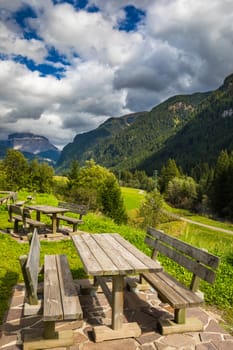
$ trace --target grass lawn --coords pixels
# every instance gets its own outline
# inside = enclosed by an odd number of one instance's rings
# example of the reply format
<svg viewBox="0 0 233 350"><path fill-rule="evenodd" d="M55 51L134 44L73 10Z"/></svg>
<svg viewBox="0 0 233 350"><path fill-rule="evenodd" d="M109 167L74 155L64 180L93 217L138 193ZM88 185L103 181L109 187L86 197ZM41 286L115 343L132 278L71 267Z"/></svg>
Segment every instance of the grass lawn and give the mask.
<svg viewBox="0 0 233 350"><path fill-rule="evenodd" d="M145 197L146 192L145 191L133 188L125 187L121 187L121 190L128 216L130 219L134 219L136 217L137 213L137 211Z"/></svg>

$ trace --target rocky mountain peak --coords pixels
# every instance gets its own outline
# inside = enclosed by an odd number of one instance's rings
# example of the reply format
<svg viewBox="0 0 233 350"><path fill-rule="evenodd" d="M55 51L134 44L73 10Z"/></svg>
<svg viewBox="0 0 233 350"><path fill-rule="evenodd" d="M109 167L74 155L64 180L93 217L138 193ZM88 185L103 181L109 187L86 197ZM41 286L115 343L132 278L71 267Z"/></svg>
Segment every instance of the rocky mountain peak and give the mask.
<svg viewBox="0 0 233 350"><path fill-rule="evenodd" d="M49 140L45 137L40 135L38 135L31 133L15 133L10 135L9 134L8 139L10 142L12 148L23 152L28 152L34 154L39 154L39 153L53 150L54 151L58 151L57 147L51 144Z"/></svg>

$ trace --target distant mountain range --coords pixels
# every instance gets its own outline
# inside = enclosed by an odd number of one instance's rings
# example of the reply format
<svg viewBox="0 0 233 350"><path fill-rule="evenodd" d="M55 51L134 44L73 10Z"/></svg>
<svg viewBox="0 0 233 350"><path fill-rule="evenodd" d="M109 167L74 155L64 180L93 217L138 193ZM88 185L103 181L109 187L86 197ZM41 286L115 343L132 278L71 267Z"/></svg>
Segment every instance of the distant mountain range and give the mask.
<svg viewBox="0 0 233 350"><path fill-rule="evenodd" d="M213 164L222 149L227 150L233 150L233 75L229 75L219 89L204 93L195 93L191 95L180 95L172 97L155 107L150 112L141 112L107 120L96 129L76 136L73 142L65 146L58 161L57 166L60 170L67 168L72 159L77 159L81 166L87 160L92 158L99 164L118 171L126 169L132 170L139 169L144 170L151 176L155 169L161 169L162 165L170 158L175 159L178 165L188 172L193 167L204 163Z"/></svg>
<svg viewBox="0 0 233 350"><path fill-rule="evenodd" d="M88 132L76 135L73 141L65 146L61 152L44 137L28 133L16 133L8 136L8 140L0 142L0 159L4 156L7 148L13 148L22 151L27 158L36 158L46 161L57 168L57 172L62 172L68 169L72 160L77 160L81 166L88 160L93 159L99 164L115 171L143 169L151 176L155 170L160 170L163 164L170 158L175 159L176 163L188 173L194 167L206 163L210 165L214 164L221 150L233 151L233 74L225 79L223 85L214 91L202 93L196 93L189 95L177 95L156 106L150 111L144 111L115 118L110 118L97 128Z"/></svg>
<svg viewBox="0 0 233 350"><path fill-rule="evenodd" d="M15 133L8 135L8 140L0 140L0 156L1 158L5 157L7 149L13 149L21 151L27 159L32 159L36 158L39 161L43 161L48 163L53 166L55 166L58 160L60 155L60 151L53 145L49 141L46 137L29 133Z"/></svg>

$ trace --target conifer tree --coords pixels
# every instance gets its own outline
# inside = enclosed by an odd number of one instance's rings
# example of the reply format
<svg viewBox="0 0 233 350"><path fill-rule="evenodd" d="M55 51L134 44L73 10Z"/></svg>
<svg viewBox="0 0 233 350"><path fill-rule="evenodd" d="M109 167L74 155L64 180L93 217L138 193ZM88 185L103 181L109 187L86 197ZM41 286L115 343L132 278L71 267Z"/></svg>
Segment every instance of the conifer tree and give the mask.
<svg viewBox="0 0 233 350"><path fill-rule="evenodd" d="M165 166L162 167L160 176L159 180L159 184L161 193L162 193L166 192L169 181L170 181L175 177L180 177L181 175L181 174L178 168L174 159L168 159L168 160Z"/></svg>

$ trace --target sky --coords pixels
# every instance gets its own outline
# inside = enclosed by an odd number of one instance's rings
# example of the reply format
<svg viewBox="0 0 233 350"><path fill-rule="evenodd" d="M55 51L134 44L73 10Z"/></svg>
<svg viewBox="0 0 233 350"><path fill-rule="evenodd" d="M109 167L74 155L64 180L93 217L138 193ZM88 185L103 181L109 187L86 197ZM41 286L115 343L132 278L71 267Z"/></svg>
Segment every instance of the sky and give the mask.
<svg viewBox="0 0 233 350"><path fill-rule="evenodd" d="M148 110L170 97L179 94L185 94L215 90L222 84L225 77L233 73L233 0L227 0L65 0L0 0L0 140L6 140L9 134L16 132L30 132L47 137L59 150L72 141L77 134L93 130L110 117L119 117L130 113Z"/></svg>

